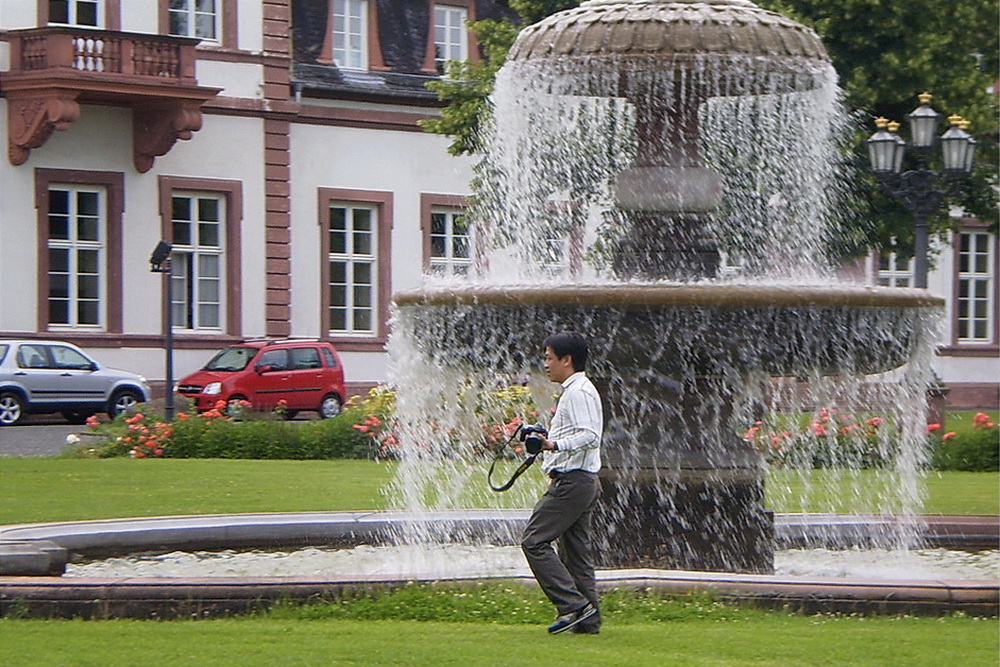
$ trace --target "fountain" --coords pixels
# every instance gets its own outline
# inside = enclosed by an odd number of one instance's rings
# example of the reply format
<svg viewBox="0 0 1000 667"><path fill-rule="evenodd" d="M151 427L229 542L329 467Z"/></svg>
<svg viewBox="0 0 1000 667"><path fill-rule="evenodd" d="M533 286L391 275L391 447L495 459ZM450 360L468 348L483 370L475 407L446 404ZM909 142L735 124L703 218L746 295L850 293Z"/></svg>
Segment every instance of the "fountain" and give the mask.
<svg viewBox="0 0 1000 667"><path fill-rule="evenodd" d="M426 495L442 478L418 471L448 466L452 480L474 461L455 449L456 433L473 440L468 394L483 394L506 377L531 376L540 340L557 329L576 329L589 336L592 362L589 371L606 402L600 565L611 567L654 566L692 570L772 572L774 523L764 504L761 454L740 436L767 405L793 412L831 404L856 412L873 400L892 414L904 446L887 467L910 494L904 513L918 500L913 479L920 462L922 404L941 301L921 291L831 284L824 250L840 209L837 158L844 116L837 110L835 76L817 36L807 28L744 0L589 0L522 30L497 80L492 133L479 173L475 205L478 283L443 283L397 294L391 349L404 440L420 444L420 452L404 451L403 494L408 510L426 507ZM535 395L547 391L535 374Z"/></svg>
<svg viewBox="0 0 1000 667"><path fill-rule="evenodd" d="M390 354L404 451L396 486L402 511L309 513L132 519L0 527L0 611L85 616L133 616L224 613L279 599L330 595L350 586L396 585L400 581L480 578L462 575L361 573L226 577L105 575L61 578L68 556L337 544L354 546L435 533L464 543L513 544L527 508L544 481L526 474L508 494L492 496L485 485L481 422L504 423L509 404L493 399L515 376L527 382L541 411L552 405L552 388L537 371L538 344L552 329L575 328L589 335L593 376L606 399L600 585L717 593L814 611L997 612L997 580L833 580L812 574L772 575L775 546L909 545L920 539L937 546L996 547L996 517L935 517L917 522L925 392L941 302L920 290L879 289L837 284L825 277L824 247L836 222L840 118L832 70L814 33L746 1L591 0L524 29L497 81L492 148L480 166L474 215L477 219L476 283L438 282L396 295ZM811 460L822 453L858 501L857 514L772 515L763 505L764 462L741 433L763 415L809 413L823 406L854 413L875 408L892 427L879 435L877 470L859 471L850 444L817 434L813 449L787 464L808 480ZM900 493L891 500L862 487L873 478ZM492 576L533 581L490 569Z"/></svg>

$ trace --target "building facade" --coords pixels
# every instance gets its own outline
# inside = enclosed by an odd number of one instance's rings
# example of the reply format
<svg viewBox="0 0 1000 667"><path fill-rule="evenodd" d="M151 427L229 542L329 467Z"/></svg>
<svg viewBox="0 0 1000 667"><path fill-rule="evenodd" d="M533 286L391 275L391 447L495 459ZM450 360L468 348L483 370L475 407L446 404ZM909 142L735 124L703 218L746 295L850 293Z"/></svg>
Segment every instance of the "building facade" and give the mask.
<svg viewBox="0 0 1000 667"><path fill-rule="evenodd" d="M447 59L476 58L477 47L465 21L509 15L506 3L489 0L17 0L4 0L0 7L0 122L9 156L0 165L0 336L59 338L79 344L105 363L144 374L163 393L165 324L173 320L175 378L197 369L224 345L248 338L297 336L327 339L341 351L350 391L358 392L387 379L385 346L392 292L417 286L426 271L463 274L469 266L469 239L462 213L472 174L470 160L447 154L448 139L421 131L417 121L435 116L439 102L423 84L439 76ZM971 224L937 263L930 290L949 299L950 323L937 370L956 398L987 408L997 402L998 353L997 238ZM173 245L172 305L165 305L164 275L150 271L149 256L161 239ZM872 261L869 279L897 283L900 276Z"/></svg>

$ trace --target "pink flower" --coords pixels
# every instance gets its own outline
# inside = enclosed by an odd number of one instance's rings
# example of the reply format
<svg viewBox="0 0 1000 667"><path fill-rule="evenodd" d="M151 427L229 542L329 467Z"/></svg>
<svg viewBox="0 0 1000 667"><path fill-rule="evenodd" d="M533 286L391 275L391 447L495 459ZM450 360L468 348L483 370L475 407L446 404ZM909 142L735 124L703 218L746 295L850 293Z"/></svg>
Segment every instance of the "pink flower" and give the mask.
<svg viewBox="0 0 1000 667"><path fill-rule="evenodd" d="M944 441L948 441L956 436L956 432L952 431L945 433L942 437Z"/></svg>
<svg viewBox="0 0 1000 667"><path fill-rule="evenodd" d="M865 422L871 426L876 428L880 426L884 423L883 419L879 417L872 417Z"/></svg>
<svg viewBox="0 0 1000 667"><path fill-rule="evenodd" d="M927 433L929 434L939 430L943 427L938 423L932 423L927 425Z"/></svg>

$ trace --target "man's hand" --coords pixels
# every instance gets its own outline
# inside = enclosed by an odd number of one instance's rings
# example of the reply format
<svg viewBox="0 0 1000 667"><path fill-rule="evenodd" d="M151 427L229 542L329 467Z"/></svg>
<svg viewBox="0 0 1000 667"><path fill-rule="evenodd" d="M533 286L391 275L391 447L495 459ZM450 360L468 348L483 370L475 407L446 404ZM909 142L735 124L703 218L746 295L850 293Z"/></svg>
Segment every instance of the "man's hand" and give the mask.
<svg viewBox="0 0 1000 667"><path fill-rule="evenodd" d="M554 442L544 438L543 442L542 451L556 451L557 449Z"/></svg>

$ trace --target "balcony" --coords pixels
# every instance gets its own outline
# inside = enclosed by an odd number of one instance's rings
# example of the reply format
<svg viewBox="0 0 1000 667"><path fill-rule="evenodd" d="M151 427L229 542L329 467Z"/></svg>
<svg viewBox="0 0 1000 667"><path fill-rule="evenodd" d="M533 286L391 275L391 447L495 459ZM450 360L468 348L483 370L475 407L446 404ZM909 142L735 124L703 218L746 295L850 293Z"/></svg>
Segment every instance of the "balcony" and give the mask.
<svg viewBox="0 0 1000 667"><path fill-rule="evenodd" d="M10 43L10 70L0 73L0 95L8 99L8 150L10 162L17 166L26 162L32 149L41 147L53 132L65 130L79 117L81 104L107 105L132 108L133 159L136 169L143 173L151 168L156 157L166 154L178 139L187 140L202 126L201 104L217 95L220 89L198 86L195 75L196 39L62 27L46 27L7 32L5 37Z"/></svg>

